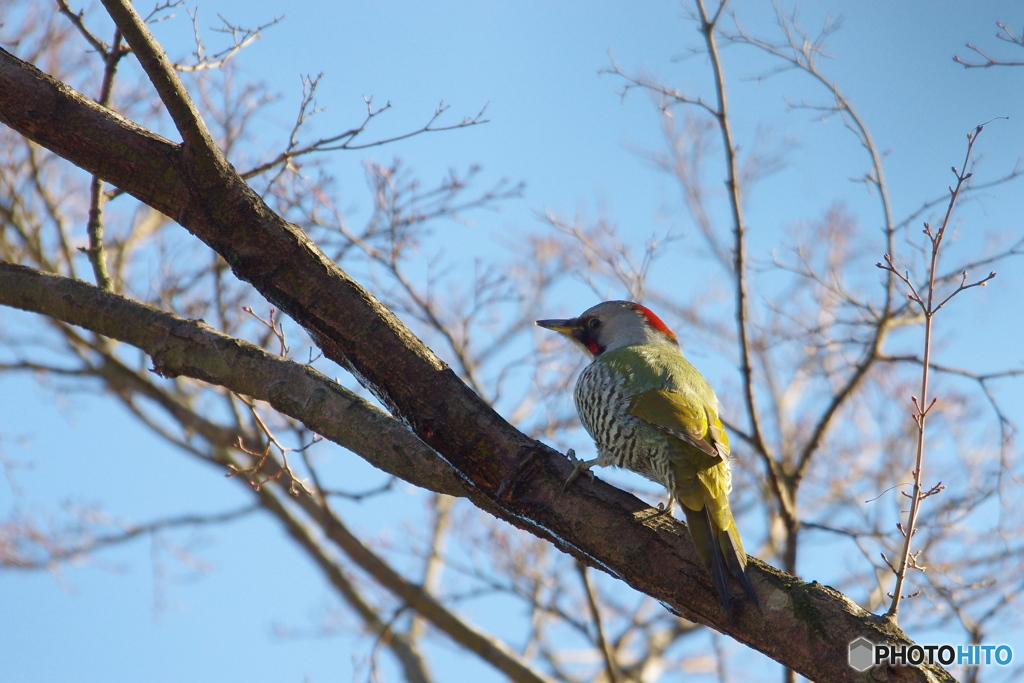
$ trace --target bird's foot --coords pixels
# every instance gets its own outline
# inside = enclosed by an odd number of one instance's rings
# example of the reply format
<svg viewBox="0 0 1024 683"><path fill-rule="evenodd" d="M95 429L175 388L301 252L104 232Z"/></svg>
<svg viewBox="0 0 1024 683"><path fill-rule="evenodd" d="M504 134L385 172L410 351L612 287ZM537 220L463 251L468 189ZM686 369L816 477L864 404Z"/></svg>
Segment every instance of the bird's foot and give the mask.
<svg viewBox="0 0 1024 683"><path fill-rule="evenodd" d="M569 449L565 455L572 463L574 467L573 471L563 485L562 492L564 493L574 481L578 478L581 473L586 472L591 478L595 477L593 473L590 469L593 465L597 463L597 459L586 461L581 460L576 457L573 449Z"/></svg>
<svg viewBox="0 0 1024 683"><path fill-rule="evenodd" d="M667 504L662 503L658 503L658 512L651 516L654 517L666 516L671 517L674 506L674 499L670 498Z"/></svg>

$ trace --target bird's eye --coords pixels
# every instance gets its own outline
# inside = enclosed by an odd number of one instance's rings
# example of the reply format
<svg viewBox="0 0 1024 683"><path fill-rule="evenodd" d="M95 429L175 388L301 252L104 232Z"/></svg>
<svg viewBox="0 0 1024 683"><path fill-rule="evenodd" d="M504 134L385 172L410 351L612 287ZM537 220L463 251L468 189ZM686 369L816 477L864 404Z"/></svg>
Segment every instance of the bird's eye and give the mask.
<svg viewBox="0 0 1024 683"><path fill-rule="evenodd" d="M601 322L598 318L593 318L588 321L587 325L590 330L596 330L601 326Z"/></svg>

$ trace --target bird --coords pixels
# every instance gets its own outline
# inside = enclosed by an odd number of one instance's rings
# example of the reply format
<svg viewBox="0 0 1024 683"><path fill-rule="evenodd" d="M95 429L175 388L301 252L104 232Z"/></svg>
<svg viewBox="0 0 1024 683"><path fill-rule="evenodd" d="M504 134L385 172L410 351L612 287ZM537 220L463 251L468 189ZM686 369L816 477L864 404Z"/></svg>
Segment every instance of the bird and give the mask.
<svg viewBox="0 0 1024 683"><path fill-rule="evenodd" d="M669 500L662 512L671 515L675 503L680 503L698 556L709 573L725 610L731 609L727 573L737 579L752 603L758 602L746 569L746 554L728 502L731 485L729 440L719 414L721 405L709 383L682 353L676 336L657 315L643 305L628 301L607 301L591 307L576 318L539 320L535 324L562 334L583 350L592 362L582 370L575 385L574 400L581 423L597 445L597 458L588 461L578 460L570 449L568 456L575 466L563 489L568 488L579 475L594 466L619 466L665 486Z"/></svg>

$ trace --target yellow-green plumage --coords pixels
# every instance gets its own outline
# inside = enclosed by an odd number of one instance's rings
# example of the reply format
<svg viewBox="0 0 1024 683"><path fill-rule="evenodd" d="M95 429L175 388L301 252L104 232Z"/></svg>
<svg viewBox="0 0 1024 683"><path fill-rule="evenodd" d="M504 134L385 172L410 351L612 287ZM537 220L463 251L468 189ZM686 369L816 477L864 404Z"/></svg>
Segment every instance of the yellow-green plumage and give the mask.
<svg viewBox="0 0 1024 683"><path fill-rule="evenodd" d="M607 302L594 307L576 319L538 322L542 325L564 333L583 347L594 359L577 380L574 396L580 420L597 445L598 459L577 465L578 469L612 465L628 469L664 485L669 495L668 511L676 501L682 506L696 551L712 577L726 607L729 603L726 573L738 578L749 597L756 603L756 597L745 571L746 555L727 500L731 487L728 439L719 416L719 402L707 381L683 356L673 335L651 311L630 302Z"/></svg>

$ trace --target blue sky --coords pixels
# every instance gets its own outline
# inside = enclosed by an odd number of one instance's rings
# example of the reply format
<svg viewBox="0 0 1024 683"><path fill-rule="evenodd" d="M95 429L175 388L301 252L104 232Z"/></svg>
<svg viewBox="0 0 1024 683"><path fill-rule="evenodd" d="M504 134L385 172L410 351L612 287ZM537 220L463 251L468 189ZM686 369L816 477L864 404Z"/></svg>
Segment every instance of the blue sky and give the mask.
<svg viewBox="0 0 1024 683"><path fill-rule="evenodd" d="M504 203L501 213L479 213L458 234L466 258L492 250L495 238L539 230L538 211L612 217L635 243L672 229L682 235L668 263L681 263L699 247L672 180L653 169L635 150L661 148L657 111L641 92L620 99L621 79L599 73L613 53L627 71L643 69L681 88L705 88L707 71L700 59L671 60L697 39L678 2L452 2L274 3L201 2L200 27L215 25L217 13L238 24L262 23L283 14L285 18L239 57L244 76L264 81L280 98L261 119L261 145L269 149L288 134L301 94L301 76L323 73L311 136L338 133L362 119L364 95L394 105L369 133L383 137L423 125L441 99L452 108L443 121L456 121L487 106L487 125L410 139L384 148L338 154L328 163L353 221L370 207L360 161L399 157L428 182L475 163L484 166L483 186L504 177L527 184L523 199ZM277 637L275 629L313 630L332 600L323 580L266 519L247 518L193 538L212 571L199 577L175 567L169 581L155 573L167 559L145 539L105 553L88 565L61 567L55 574L7 572L0 576L0 675L4 681L332 681L365 680L370 638ZM976 2L810 2L800 15L810 30L828 14L844 16L843 28L831 38L827 70L862 114L883 151L897 219L944 191L963 155L966 131L997 116L978 142L982 173L994 178L1011 170L1024 151L1024 69L965 70L950 59L970 40L1018 60L1024 59L993 39L997 20L1024 26L1024 7L1016 0ZM94 395L75 394L61 400L26 376L0 379L0 445L8 461L32 464L13 470L13 484L0 481L0 510L37 510L98 504L111 514L137 520L196 511L227 511L248 502L232 481L157 442L117 406ZM837 132L837 120L810 124L811 114L786 108L784 92L824 103L826 94L786 76L738 83L732 100L738 136L747 141L758 129L786 148L787 169L766 181L749 197L753 243L767 254L789 224L817 217L837 200L865 221L874 220L874 199L850 179L867 170L864 151ZM1019 365L1022 316L1016 303L1024 283L1019 262L1010 262L988 289L949 317L951 327L976 330L986 339L985 358L978 358L976 336L956 336L947 346L950 361ZM989 235L1009 231L1021 237L1024 195L1018 186L989 193L966 209L962 248L980 251ZM183 15L154 29L172 57L190 49L191 26ZM689 297L701 292L703 271L666 266L652 275ZM724 51L729 76L753 78L767 71L754 50L733 48ZM751 31L769 31L767 3L751 0L731 5ZM371 533L399 537L402 530L371 526L377 510L353 505L347 512ZM569 315L594 303L568 294L537 317ZM33 316L2 310L0 325L32 326ZM1006 637L1024 657L1021 624ZM437 657L460 661L458 651L446 646ZM352 486L381 481L369 471ZM212 49L220 37L206 33Z"/></svg>

